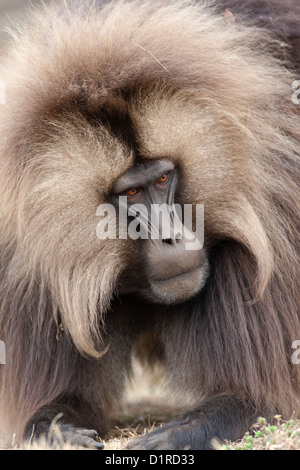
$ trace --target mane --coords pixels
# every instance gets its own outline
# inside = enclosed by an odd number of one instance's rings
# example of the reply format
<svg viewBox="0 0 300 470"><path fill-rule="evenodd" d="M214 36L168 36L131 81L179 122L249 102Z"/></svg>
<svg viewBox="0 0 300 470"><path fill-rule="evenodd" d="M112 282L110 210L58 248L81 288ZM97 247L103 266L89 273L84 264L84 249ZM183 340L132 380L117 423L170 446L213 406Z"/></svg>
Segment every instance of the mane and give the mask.
<svg viewBox="0 0 300 470"><path fill-rule="evenodd" d="M113 97L123 96L130 102L132 119L144 112L145 120L150 112L157 111L157 122L149 121L147 129L138 129L139 146L151 157L171 154L181 162L183 178L189 183L184 195L186 200L205 204L207 243L210 248L211 277L198 302L181 306L182 340L187 347L181 360L188 372L190 360L202 362L205 393L238 388L240 394L252 393L257 402L272 403L288 413L296 407L295 397L299 390L299 370L291 364L291 343L299 338L300 272L299 246L300 210L300 167L299 163L300 119L298 111L291 101L293 76L282 61L270 54L277 40L263 29L243 24L227 25L214 7L187 1L163 2L118 1L102 5L101 14L91 1L78 10L67 6L64 11L43 7L31 15L30 25L11 32L11 47L1 62L1 76L7 84L7 104L1 109L0 178L0 338L8 344L10 358L27 355L29 366L23 370L13 362L4 371L8 385L16 374L23 383L23 394L15 400L16 415L30 414L33 410L20 411L26 396L33 396L32 404L38 403L43 392L45 403L64 390L67 382L76 383L75 377L63 377L43 390L28 390L26 379L34 374L29 367L38 355L28 340L32 335L39 335L41 359L58 350L54 333L61 322L77 348L85 355L100 357L106 315L117 290L118 278L125 266L120 260L122 243L96 244L89 227L95 227L95 178L102 182L97 197L103 198L109 190L108 182L132 165L133 157L121 142L116 151L107 129L95 129L91 123ZM197 132L203 136L193 155L184 158L184 142ZM196 335L184 329L185 315L192 315L199 328L197 343L188 341ZM220 140L213 148L214 155L203 155L200 148L211 140L217 127ZM213 175L223 171L222 164L231 177L218 188L213 186ZM45 370L44 383L51 374L58 378L60 365L52 361ZM173 132L172 109L180 119L181 131ZM195 124L192 130L181 117L184 108ZM162 117L164 133L173 139L160 141ZM12 391L8 386L0 398L3 403ZM108 142L106 150L101 149L99 142L104 135ZM139 110L138 97L142 97L146 111ZM79 239L72 238L72 228L78 227ZM81 194L92 202L88 211ZM111 162L106 156L113 147L115 152ZM85 157L75 149L85 148ZM231 158L226 168L224 155Z"/></svg>

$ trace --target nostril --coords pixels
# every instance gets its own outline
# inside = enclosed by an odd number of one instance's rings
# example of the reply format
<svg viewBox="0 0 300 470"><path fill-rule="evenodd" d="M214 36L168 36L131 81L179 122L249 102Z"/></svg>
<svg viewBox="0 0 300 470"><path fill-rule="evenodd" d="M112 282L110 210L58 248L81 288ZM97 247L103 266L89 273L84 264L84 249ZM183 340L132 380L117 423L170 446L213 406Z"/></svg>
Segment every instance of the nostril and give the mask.
<svg viewBox="0 0 300 470"><path fill-rule="evenodd" d="M167 239L162 239L162 242L165 243L170 244L168 245L173 245L175 241L176 240L174 240L171 238Z"/></svg>
<svg viewBox="0 0 300 470"><path fill-rule="evenodd" d="M171 245L175 245L179 243L182 239L182 235L179 233L177 233L177 234L169 238L162 239L162 242Z"/></svg>

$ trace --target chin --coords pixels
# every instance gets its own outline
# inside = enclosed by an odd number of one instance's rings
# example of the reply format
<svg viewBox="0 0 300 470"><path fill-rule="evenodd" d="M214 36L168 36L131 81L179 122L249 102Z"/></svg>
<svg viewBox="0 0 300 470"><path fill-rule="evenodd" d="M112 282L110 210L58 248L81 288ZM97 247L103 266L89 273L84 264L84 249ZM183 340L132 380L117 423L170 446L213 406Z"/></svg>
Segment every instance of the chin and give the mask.
<svg viewBox="0 0 300 470"><path fill-rule="evenodd" d="M147 296L151 300L161 304L169 305L182 303L187 301L201 291L204 287L209 274L209 266L207 260L206 263L200 267L194 268L193 270L186 272L165 280L159 280L155 279L150 281L150 291Z"/></svg>

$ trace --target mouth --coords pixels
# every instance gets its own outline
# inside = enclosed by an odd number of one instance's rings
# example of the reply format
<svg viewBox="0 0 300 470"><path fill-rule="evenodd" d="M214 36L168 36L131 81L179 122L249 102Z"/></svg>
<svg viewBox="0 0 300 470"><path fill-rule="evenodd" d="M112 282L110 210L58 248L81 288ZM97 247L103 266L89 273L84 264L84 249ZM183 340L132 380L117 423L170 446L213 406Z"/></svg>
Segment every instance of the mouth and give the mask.
<svg viewBox="0 0 300 470"><path fill-rule="evenodd" d="M200 266L196 266L195 268L179 273L181 274L176 274L173 276L168 276L164 277L156 278L155 277L151 278L150 282L157 283L162 283L170 281L183 279L186 276L190 274L196 273L200 268Z"/></svg>
<svg viewBox="0 0 300 470"><path fill-rule="evenodd" d="M168 305L181 303L189 299L199 292L205 285L209 272L209 266L206 259L206 262L197 267L169 278L161 279L154 278L150 280L150 285L153 301L153 295L158 303L162 303Z"/></svg>

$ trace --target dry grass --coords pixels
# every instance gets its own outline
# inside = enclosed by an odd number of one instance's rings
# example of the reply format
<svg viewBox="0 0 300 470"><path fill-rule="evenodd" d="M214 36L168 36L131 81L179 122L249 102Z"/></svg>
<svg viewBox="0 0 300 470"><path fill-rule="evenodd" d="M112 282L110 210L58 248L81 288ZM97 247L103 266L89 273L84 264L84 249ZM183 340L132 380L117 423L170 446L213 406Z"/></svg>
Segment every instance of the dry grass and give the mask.
<svg viewBox="0 0 300 470"><path fill-rule="evenodd" d="M300 421L291 420L289 421L281 421L274 425L270 425L262 419L256 425L252 432L246 433L242 440L234 443L228 443L223 444L215 439L212 443L215 450L300 450ZM135 439L140 435L150 431L156 427L164 416L154 415L143 416L139 423L134 419L130 425L116 425L109 433L105 442L105 450L124 450L127 443ZM62 442L55 447L50 447L45 439L33 444L29 444L20 448L13 445L8 450L75 450L76 448L66 443Z"/></svg>

